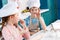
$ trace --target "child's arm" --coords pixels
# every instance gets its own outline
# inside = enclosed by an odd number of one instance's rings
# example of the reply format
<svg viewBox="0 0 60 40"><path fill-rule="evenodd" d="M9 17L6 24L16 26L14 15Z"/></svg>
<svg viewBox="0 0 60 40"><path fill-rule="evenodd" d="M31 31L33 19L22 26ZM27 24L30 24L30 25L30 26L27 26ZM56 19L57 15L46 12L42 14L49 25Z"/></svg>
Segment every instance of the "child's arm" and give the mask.
<svg viewBox="0 0 60 40"><path fill-rule="evenodd" d="M24 20L20 20L20 22L23 28L27 27L26 26L25 21Z"/></svg>
<svg viewBox="0 0 60 40"><path fill-rule="evenodd" d="M46 25L42 17L40 16L39 20L44 30L46 31Z"/></svg>
<svg viewBox="0 0 60 40"><path fill-rule="evenodd" d="M25 31L23 35L23 36L26 40L30 40L30 34L29 30L24 21L25 20L20 20L21 25L23 26L23 30Z"/></svg>
<svg viewBox="0 0 60 40"><path fill-rule="evenodd" d="M45 31L47 30L46 27L46 25L43 18L42 18L40 13L38 11L38 14L36 14L38 19L42 26Z"/></svg>

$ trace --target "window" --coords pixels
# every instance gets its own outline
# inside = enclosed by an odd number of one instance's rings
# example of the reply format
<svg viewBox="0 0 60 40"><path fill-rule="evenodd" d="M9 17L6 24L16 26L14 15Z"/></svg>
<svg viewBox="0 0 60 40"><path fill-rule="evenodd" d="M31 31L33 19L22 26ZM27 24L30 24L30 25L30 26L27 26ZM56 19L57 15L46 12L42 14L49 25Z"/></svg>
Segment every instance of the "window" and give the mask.
<svg viewBox="0 0 60 40"><path fill-rule="evenodd" d="M43 9L48 9L48 1L46 0L40 0L41 5L40 8Z"/></svg>
<svg viewBox="0 0 60 40"><path fill-rule="evenodd" d="M0 0L0 10L2 6L2 0Z"/></svg>

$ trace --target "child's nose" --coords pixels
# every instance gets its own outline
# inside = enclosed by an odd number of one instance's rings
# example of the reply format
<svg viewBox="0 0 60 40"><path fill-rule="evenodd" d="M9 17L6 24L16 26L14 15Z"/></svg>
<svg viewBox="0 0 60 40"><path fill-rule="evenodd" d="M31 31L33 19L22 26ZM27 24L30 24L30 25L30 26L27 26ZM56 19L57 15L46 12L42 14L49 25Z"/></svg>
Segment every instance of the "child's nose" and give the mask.
<svg viewBox="0 0 60 40"><path fill-rule="evenodd" d="M36 11L33 12L36 13Z"/></svg>

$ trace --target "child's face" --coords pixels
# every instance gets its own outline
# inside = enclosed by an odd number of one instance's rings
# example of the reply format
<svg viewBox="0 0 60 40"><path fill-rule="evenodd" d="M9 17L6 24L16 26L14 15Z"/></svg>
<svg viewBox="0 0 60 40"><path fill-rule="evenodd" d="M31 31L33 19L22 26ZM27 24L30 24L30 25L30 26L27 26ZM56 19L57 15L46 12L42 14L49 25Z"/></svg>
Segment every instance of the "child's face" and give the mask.
<svg viewBox="0 0 60 40"><path fill-rule="evenodd" d="M40 9L36 7L32 7L30 10L30 11L32 14L36 14L39 13L40 10L38 10Z"/></svg>
<svg viewBox="0 0 60 40"><path fill-rule="evenodd" d="M35 7L31 8L30 11L31 15L35 15L39 13L40 12L39 8Z"/></svg>
<svg viewBox="0 0 60 40"><path fill-rule="evenodd" d="M12 19L13 23L18 23L19 19L19 14L17 13L11 16L11 21Z"/></svg>

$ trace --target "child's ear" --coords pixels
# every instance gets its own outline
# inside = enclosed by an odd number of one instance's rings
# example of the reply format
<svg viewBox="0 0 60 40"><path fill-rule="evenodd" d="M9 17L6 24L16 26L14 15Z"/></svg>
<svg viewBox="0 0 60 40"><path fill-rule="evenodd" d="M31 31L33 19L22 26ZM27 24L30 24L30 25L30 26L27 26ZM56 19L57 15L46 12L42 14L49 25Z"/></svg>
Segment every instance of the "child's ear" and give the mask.
<svg viewBox="0 0 60 40"><path fill-rule="evenodd" d="M31 12L31 8L30 7L29 12Z"/></svg>
<svg viewBox="0 0 60 40"><path fill-rule="evenodd" d="M40 13L40 8L38 8L38 9Z"/></svg>
<svg viewBox="0 0 60 40"><path fill-rule="evenodd" d="M30 8L29 11L30 13Z"/></svg>

